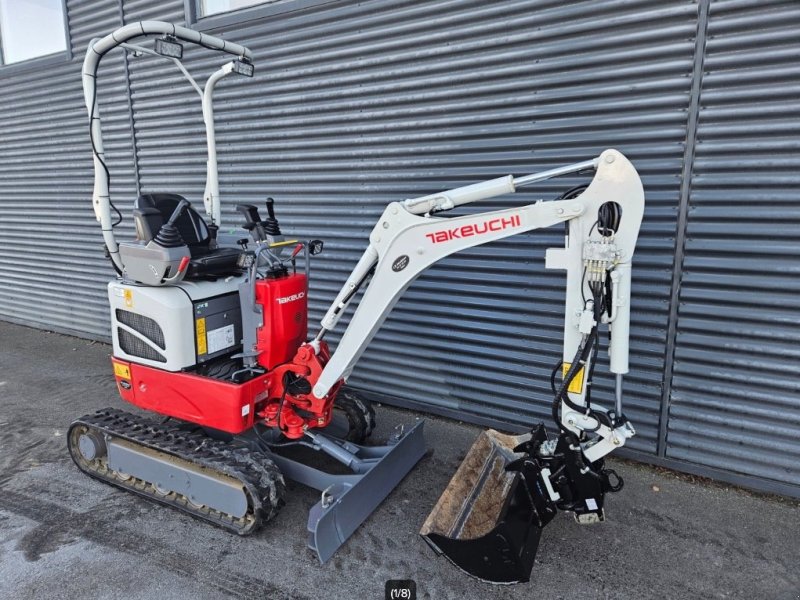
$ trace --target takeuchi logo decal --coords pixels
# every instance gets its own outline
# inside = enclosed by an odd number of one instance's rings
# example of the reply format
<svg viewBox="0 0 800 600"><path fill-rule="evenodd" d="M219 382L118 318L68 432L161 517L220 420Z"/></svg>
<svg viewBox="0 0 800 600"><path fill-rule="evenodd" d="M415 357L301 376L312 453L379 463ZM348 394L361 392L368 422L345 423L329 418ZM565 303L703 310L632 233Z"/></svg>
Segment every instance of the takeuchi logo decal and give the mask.
<svg viewBox="0 0 800 600"><path fill-rule="evenodd" d="M433 244L485 234L492 232L501 231L508 228L515 228L521 226L520 216L516 214L509 217L496 218L487 220L479 224L470 224L452 228L440 230L432 233L424 234Z"/></svg>
<svg viewBox="0 0 800 600"><path fill-rule="evenodd" d="M285 304L291 302L299 300L305 297L305 292L301 292L288 296L284 297L280 297L276 298L277 303L281 304Z"/></svg>

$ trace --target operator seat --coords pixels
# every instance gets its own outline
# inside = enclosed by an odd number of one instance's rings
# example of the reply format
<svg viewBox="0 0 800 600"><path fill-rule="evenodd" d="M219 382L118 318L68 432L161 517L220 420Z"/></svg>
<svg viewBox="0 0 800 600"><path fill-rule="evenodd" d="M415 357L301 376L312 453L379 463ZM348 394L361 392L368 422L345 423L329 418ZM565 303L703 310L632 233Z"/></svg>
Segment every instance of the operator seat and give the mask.
<svg viewBox="0 0 800 600"><path fill-rule="evenodd" d="M175 225L184 242L188 246L191 258L184 279L216 277L229 275L238 273L237 261L241 251L235 248L211 247L211 236L207 224L197 211L190 207L181 214ZM134 205L133 213L137 236L141 241L148 243L155 237L161 227L169 218L183 197L172 193L150 193L140 195Z"/></svg>

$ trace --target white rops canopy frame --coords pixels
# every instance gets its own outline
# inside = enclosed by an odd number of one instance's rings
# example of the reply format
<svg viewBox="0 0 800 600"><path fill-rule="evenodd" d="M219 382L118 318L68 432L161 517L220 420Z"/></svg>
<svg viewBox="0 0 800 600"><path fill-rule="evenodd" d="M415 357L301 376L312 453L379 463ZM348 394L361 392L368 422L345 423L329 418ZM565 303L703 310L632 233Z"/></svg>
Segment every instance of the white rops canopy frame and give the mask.
<svg viewBox="0 0 800 600"><path fill-rule="evenodd" d="M100 222L104 241L114 265L121 271L123 267L113 229L111 212L112 208L109 189L109 174L106 167L96 83L98 67L102 57L119 46L135 53L158 56L174 62L201 97L203 115L207 140L207 165L206 182L203 200L206 212L212 224L219 226L221 218L220 199L213 107L213 92L216 85L223 77L236 72L252 77L252 52L246 47L183 27L164 22L144 21L124 26L103 38L92 40L84 60L82 73L85 104L91 120L90 132L93 149L94 175L93 206L96 218ZM176 56L166 56L143 46L127 43L131 40L151 35L165 35L169 44L177 45L176 41L180 40L233 55L237 60L229 61L213 73L201 88Z"/></svg>

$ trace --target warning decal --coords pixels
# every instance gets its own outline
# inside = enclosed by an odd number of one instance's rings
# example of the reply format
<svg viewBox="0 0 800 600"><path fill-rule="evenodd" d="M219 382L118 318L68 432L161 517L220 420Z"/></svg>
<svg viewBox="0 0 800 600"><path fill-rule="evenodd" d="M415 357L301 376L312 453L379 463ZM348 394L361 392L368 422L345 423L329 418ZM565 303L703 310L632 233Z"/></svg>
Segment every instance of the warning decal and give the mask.
<svg viewBox="0 0 800 600"><path fill-rule="evenodd" d="M196 321L196 332L197 350L197 354L200 355L207 354L206 320L205 318L197 318Z"/></svg>
<svg viewBox="0 0 800 600"><path fill-rule="evenodd" d="M580 394L583 390L584 376L584 367L581 367L575 375L568 387L567 391L570 393ZM566 377L567 374L572 364L564 362L562 369L562 377Z"/></svg>
<svg viewBox="0 0 800 600"><path fill-rule="evenodd" d="M117 362L113 362L114 372L116 376L121 378L130 380L131 378L130 370L128 366Z"/></svg>

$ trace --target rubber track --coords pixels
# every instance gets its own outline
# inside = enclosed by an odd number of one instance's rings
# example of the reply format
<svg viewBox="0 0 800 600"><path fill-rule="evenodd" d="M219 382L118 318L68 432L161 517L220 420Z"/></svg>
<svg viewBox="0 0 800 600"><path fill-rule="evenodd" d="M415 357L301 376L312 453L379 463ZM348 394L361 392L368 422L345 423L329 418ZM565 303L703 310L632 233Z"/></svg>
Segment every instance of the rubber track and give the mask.
<svg viewBox="0 0 800 600"><path fill-rule="evenodd" d="M174 425L162 423L113 408L106 408L76 420L71 424L68 436L68 446L73 460L81 471L92 477L159 503L167 505L241 535L248 535L275 516L283 503L284 479L277 466L266 454L253 452L244 447L213 439L198 431L188 431ZM126 481L116 477L101 458L90 461L84 459L77 448L77 430L81 426L110 437L128 441L144 448L171 455L187 462L228 476L241 482L248 498L248 512L240 518L209 508L192 506L183 495L172 493L165 496L157 495L152 484L133 477Z"/></svg>

